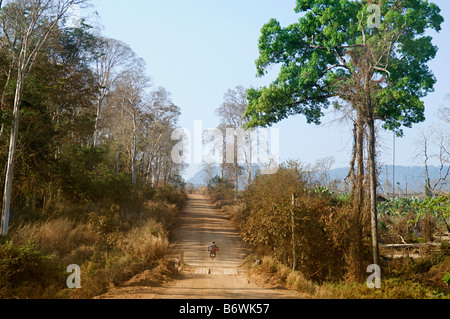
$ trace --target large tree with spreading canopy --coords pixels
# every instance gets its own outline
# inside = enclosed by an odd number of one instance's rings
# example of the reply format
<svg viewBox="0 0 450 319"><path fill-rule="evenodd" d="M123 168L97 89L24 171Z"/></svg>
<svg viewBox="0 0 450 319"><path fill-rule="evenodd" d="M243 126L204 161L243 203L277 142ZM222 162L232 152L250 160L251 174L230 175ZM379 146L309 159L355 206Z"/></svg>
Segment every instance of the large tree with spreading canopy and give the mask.
<svg viewBox="0 0 450 319"><path fill-rule="evenodd" d="M268 86L248 91L249 105L244 116L250 119L246 127L270 126L292 115L303 114L309 123L319 124L325 110L330 107L350 109L354 117L355 144L352 165L353 195L355 210L352 220L354 235L351 254L354 258L354 277L361 279L363 266L361 256L363 209L365 201L364 179L369 186L373 255L375 264L380 264L378 249L377 220L377 198L375 121L381 121L384 129L393 130L399 135L403 134L402 127L410 127L425 120L423 97L432 92L436 79L426 64L435 57L438 48L432 44L432 37L426 34L426 30L440 31L443 20L438 6L425 0L363 0L359 1L343 0L297 0L295 11L302 14L297 23L284 27L274 18L262 27L259 45L260 56L256 63L258 75L263 77L271 65L282 65L276 80ZM364 159L365 136L367 136L368 174L367 180Z"/></svg>

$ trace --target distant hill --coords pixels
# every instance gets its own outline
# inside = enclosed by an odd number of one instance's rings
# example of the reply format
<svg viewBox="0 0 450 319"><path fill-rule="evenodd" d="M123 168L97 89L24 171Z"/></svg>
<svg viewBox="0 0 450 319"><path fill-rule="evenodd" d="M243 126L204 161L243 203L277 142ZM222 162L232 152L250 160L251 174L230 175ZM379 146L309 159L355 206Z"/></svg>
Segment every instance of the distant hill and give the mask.
<svg viewBox="0 0 450 319"><path fill-rule="evenodd" d="M404 193L423 192L426 178L425 167L417 166L395 166L395 177L396 191L400 190ZM393 165L389 165L381 168L379 179L379 183L383 191L392 192L393 174ZM347 175L349 171L349 168L338 168L330 171L330 175L331 179L343 180ZM439 168L434 166L429 166L429 171L431 182L439 180ZM447 182L447 185L442 189L450 190L450 175Z"/></svg>
<svg viewBox="0 0 450 319"><path fill-rule="evenodd" d="M410 167L404 166L395 166L395 175L396 191L400 190L404 193L408 190L408 193L423 192L425 184L425 167L415 166ZM379 181L382 190L392 192L392 186L393 172L392 165L388 165L383 167L380 173ZM199 171L191 178L187 182L192 184L197 187L206 185L206 173L203 171ZM337 168L330 171L330 176L331 180L338 180L342 181L347 175L350 169L348 168ZM429 169L431 181L436 181L439 177L439 168L434 166L430 166ZM447 183L443 188L450 192L450 178L449 176ZM220 176L220 169L218 166L215 170L215 175Z"/></svg>
<svg viewBox="0 0 450 319"><path fill-rule="evenodd" d="M206 186L207 173L205 171L201 170L199 170L194 176L187 180L187 183L191 183L196 187ZM244 172L245 176L241 175L240 180L240 188L244 186L241 184L245 184L247 171L245 170ZM218 166L216 167L215 167L213 176L220 176L221 174L221 170L219 166ZM252 171L253 177L259 169L259 165L252 165Z"/></svg>
<svg viewBox="0 0 450 319"><path fill-rule="evenodd" d="M205 186L206 184L207 173L205 171L201 170L202 171L197 172L194 176L190 178L187 182L192 184L196 187ZM219 167L216 167L214 170L214 174L212 175L219 176L220 176L221 172Z"/></svg>

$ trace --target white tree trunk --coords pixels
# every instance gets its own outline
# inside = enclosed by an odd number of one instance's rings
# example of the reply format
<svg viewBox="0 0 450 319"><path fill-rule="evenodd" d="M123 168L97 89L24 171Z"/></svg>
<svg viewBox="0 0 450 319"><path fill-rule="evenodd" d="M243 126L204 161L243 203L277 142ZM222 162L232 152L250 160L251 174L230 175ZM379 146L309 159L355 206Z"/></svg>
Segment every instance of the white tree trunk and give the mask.
<svg viewBox="0 0 450 319"><path fill-rule="evenodd" d="M133 126L132 143L132 168L131 166L132 174L132 181L135 186L137 183L136 170L136 166L137 146L137 125L136 120L137 122L136 116L137 115L133 114L133 122L134 128Z"/></svg>
<svg viewBox="0 0 450 319"><path fill-rule="evenodd" d="M21 65L19 68L15 96L13 111L13 124L12 122L10 141L7 166L5 179L5 183L3 199L3 205L1 223L1 236L8 236L8 230L9 224L12 189L16 144L19 126L20 116L20 106L24 82L24 67ZM26 54L26 52L22 52L22 54Z"/></svg>
<svg viewBox="0 0 450 319"><path fill-rule="evenodd" d="M102 105L103 99L102 93L98 98L97 105L97 111L96 115L94 132L93 137L93 147L97 147L98 143L99 133L99 129L100 123L99 125L100 119Z"/></svg>
<svg viewBox="0 0 450 319"><path fill-rule="evenodd" d="M252 180L252 148L253 144L252 135L252 130L248 131L249 143L249 153L247 167L247 186L249 186L251 184Z"/></svg>

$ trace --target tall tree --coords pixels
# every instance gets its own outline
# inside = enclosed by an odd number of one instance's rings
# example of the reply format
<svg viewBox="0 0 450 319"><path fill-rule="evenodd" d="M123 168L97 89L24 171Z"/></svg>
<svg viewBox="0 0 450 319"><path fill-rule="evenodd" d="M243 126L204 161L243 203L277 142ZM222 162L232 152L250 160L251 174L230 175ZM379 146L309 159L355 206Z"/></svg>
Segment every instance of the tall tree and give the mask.
<svg viewBox="0 0 450 319"><path fill-rule="evenodd" d="M166 89L162 87L158 87L149 94L147 111L149 115L149 120L145 127L146 131L144 141L145 146L144 151L149 155L149 161L147 167L147 171L149 178L151 174L151 183L156 187L159 183L161 177L165 184L176 172L180 166L176 165L170 160L170 154L174 144L171 140L171 133L175 128L181 115L180 108L174 104L171 98L171 93Z"/></svg>
<svg viewBox="0 0 450 319"><path fill-rule="evenodd" d="M132 127L131 142L131 168L133 184L137 184L137 169L136 165L137 159L138 133L142 126L142 115L145 111L144 109L147 105L145 98L146 89L150 87L150 81L149 77L139 70L130 70L125 73L117 84L116 92L121 107L131 118Z"/></svg>
<svg viewBox="0 0 450 319"><path fill-rule="evenodd" d="M216 114L220 117L222 129L226 129L235 130L234 139L233 141L227 141L229 145L234 145L233 151L234 155L233 165L235 188L235 196L237 199L239 178L241 168L239 164L239 153L244 151L247 163L247 168L248 180L251 180L251 135L248 130L244 135L242 129L247 120L243 117L248 105L247 96L247 92L244 87L239 85L233 89L229 89L224 96L224 101L220 107L216 110ZM249 149L248 153L245 153L245 145L246 140L248 141ZM225 153L225 158L229 158L229 154ZM227 164L230 164L230 160L226 160ZM230 138L230 136L225 136L226 138Z"/></svg>
<svg viewBox="0 0 450 319"><path fill-rule="evenodd" d="M368 144L370 199L370 206L372 225L372 242L374 263L379 264L376 199L377 188L375 150L375 120L381 120L385 129L396 130L400 136L402 126L409 127L424 120L424 104L420 99L433 90L435 79L427 64L436 54L437 48L431 44L432 38L424 35L427 28L439 31L443 19L438 6L425 0L398 1L394 0L375 1L325 0L297 0L296 13L305 12L298 22L283 29L277 20L273 19L262 28L259 44L260 56L256 63L259 76L263 76L270 65L281 64L281 70L277 79L268 87L249 90L249 105L246 114L250 119L248 127L269 126L291 115L304 114L309 123L319 123L325 109L334 103L337 108L349 103L356 114L355 133L355 150L358 159L356 215L355 220L361 220L361 211L364 201L363 191L364 167L363 159L364 133L368 129ZM361 262L357 262L354 276L361 280L363 274ZM374 28L373 21L374 13L380 23ZM380 16L373 12L374 4Z"/></svg>
<svg viewBox="0 0 450 319"><path fill-rule="evenodd" d="M92 50L95 45L94 37L90 32L91 28L83 23L67 28L56 28L49 37L48 43L43 47L25 84L20 110L19 142L16 147L16 158L14 168L14 179L11 206L18 211L26 206L28 210L42 209L49 200L62 193L57 191L61 185L60 160L63 152L71 147L85 143L92 138L94 113L92 102L95 98L95 84L93 75L89 67L93 57ZM0 162L5 164L1 167L1 176L4 177L7 162L9 134L11 123L15 89L14 77L10 79L10 85L4 85L8 80L10 63L4 50L0 50L4 59L0 66L2 77L0 77L0 93L4 98L4 108L0 113L4 115L0 121L5 127L4 136L0 141ZM5 26L1 23L0 28Z"/></svg>
<svg viewBox="0 0 450 319"><path fill-rule="evenodd" d="M6 173L3 200L1 226L1 232L3 236L7 236L9 222L12 188L14 164L16 148L16 144L20 118L20 108L25 82L42 48L46 43L52 31L57 27L59 22L66 16L69 9L75 5L80 5L87 2L86 0L18 0L14 1L6 1L4 6L1 11L2 19L9 27L4 29L6 33L2 35L8 39L2 43L7 44L7 49L11 54L14 66L17 72L14 101L13 106L13 117L10 138L7 168Z"/></svg>
<svg viewBox="0 0 450 319"><path fill-rule="evenodd" d="M103 108L104 101L107 95L118 80L128 70L138 65L137 61L139 60L133 50L126 44L117 40L109 38L100 38L99 41L100 42L98 55L95 62L95 73L98 85L97 108L97 113L95 121L95 127L93 139L93 143L94 147L98 145L101 115Z"/></svg>

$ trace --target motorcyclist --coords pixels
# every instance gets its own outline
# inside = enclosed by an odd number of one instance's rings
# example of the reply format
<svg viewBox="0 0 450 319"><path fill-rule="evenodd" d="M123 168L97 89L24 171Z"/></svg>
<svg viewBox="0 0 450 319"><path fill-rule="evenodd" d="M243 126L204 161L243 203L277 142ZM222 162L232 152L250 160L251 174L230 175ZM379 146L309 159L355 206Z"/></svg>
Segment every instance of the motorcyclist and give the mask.
<svg viewBox="0 0 450 319"><path fill-rule="evenodd" d="M214 258L216 254L216 250L218 247L214 241L213 241L211 245L209 247L210 254L211 258Z"/></svg>

